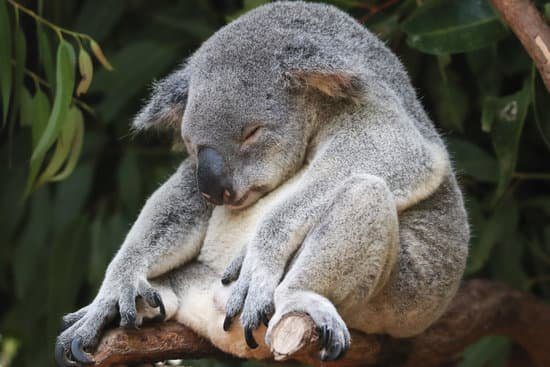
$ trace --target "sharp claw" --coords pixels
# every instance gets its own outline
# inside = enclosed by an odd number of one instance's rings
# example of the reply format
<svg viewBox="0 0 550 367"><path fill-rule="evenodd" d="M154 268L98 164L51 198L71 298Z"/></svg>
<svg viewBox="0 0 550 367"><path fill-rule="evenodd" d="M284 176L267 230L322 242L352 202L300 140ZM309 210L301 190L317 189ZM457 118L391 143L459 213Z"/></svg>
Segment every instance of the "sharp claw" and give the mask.
<svg viewBox="0 0 550 367"><path fill-rule="evenodd" d="M328 345L329 339L329 330L327 326L325 325L323 325L320 329L320 345L321 349L326 349Z"/></svg>
<svg viewBox="0 0 550 367"><path fill-rule="evenodd" d="M123 318L121 314L121 321L120 326L127 329L136 329L138 328L136 315L132 313L126 313Z"/></svg>
<svg viewBox="0 0 550 367"><path fill-rule="evenodd" d="M232 282L231 281L231 280L229 276L224 276L221 278L221 282L223 285L227 285Z"/></svg>
<svg viewBox="0 0 550 367"><path fill-rule="evenodd" d="M227 314L224 320L223 326L223 330L227 332L230 328L232 323L232 317L228 315Z"/></svg>
<svg viewBox="0 0 550 367"><path fill-rule="evenodd" d="M244 334L245 340L250 349L254 349L258 347L258 345L254 338L252 333L252 329L249 327L245 327L244 330Z"/></svg>
<svg viewBox="0 0 550 367"><path fill-rule="evenodd" d="M269 319L266 313L263 312L262 315L262 323L267 327L268 327L269 321Z"/></svg>
<svg viewBox="0 0 550 367"><path fill-rule="evenodd" d="M92 364L95 362L94 361L88 353L83 350L82 342L81 338L77 336L72 340L71 345L71 353L74 359L78 362L82 364Z"/></svg>
<svg viewBox="0 0 550 367"><path fill-rule="evenodd" d="M155 293L154 295L154 299L156 306L154 307L159 307L159 311L163 321L166 317L166 313L164 304L159 294Z"/></svg>
<svg viewBox="0 0 550 367"><path fill-rule="evenodd" d="M57 365L60 367L76 366L77 362L70 360L67 356L65 349L61 343L57 343L55 347L55 352L54 354Z"/></svg>

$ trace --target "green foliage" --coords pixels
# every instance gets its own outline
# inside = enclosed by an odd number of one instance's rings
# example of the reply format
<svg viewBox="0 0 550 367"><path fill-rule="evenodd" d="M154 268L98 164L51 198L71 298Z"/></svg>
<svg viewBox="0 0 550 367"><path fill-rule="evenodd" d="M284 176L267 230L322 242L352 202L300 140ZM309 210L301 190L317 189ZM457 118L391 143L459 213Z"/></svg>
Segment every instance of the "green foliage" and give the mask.
<svg viewBox="0 0 550 367"><path fill-rule="evenodd" d="M170 137L153 135L129 138L128 127L151 81L168 73L225 22L266 1L260 0L143 1L80 0L21 1L0 0L0 82L2 129L0 133L0 304L0 365L52 365L52 350L60 316L90 302L99 286L108 263L119 246L147 196L171 173L183 155L170 150ZM430 116L445 136L466 197L472 231L471 249L466 276L497 279L546 299L550 299L550 98L533 65L514 35L502 24L487 0L371 1L329 0L379 34L404 62ZM511 342L499 337L486 338L466 349L461 367L502 366ZM217 366L223 363L211 361L189 361L191 365ZM548 12L549 4L538 0L539 10Z"/></svg>

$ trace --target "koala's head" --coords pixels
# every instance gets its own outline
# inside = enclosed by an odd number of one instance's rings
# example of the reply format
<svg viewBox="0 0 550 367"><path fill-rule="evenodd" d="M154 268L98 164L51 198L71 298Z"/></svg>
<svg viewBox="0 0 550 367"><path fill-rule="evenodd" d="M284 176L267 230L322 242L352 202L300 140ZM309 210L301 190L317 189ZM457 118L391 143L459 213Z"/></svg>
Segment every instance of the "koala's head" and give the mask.
<svg viewBox="0 0 550 367"><path fill-rule="evenodd" d="M279 185L303 166L309 143L319 126L317 102L342 101L356 98L358 86L353 75L326 65L301 65L304 52L314 53L318 51L314 45L296 39L296 35L273 35L265 30L264 23L257 29L251 29L250 24L236 22L224 28L202 45L183 67L154 85L152 97L135 119L134 128L140 130L154 126L170 126L179 130L189 154L196 162L197 184L202 195L212 203L236 209L247 207Z"/></svg>

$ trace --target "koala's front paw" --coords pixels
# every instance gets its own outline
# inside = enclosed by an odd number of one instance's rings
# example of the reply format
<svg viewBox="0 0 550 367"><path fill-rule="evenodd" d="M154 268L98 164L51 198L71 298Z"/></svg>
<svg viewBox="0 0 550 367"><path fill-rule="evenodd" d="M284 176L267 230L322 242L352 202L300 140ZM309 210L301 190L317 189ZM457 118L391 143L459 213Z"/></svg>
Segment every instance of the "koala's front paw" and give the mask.
<svg viewBox="0 0 550 367"><path fill-rule="evenodd" d="M164 319L165 309L159 293L144 279L134 283L120 285L113 289L106 288L102 289L92 304L74 313L69 314L63 317L61 334L57 338L55 350L55 357L57 364L61 367L74 366L78 364L90 364L94 363L89 351L97 345L100 336L105 326L111 322L120 313L120 327L139 327L141 320L138 316L136 309L136 299L141 298L151 307L159 309L160 316Z"/></svg>
<svg viewBox="0 0 550 367"><path fill-rule="evenodd" d="M259 327L262 321L267 328L270 318L274 311L273 296L277 281L271 275L264 273L257 273L253 274L243 269L236 283L232 289L226 305L226 317L223 326L224 330L228 331L234 317L241 313L240 320L244 330L244 335L247 345L253 349L259 347L253 336L253 331Z"/></svg>

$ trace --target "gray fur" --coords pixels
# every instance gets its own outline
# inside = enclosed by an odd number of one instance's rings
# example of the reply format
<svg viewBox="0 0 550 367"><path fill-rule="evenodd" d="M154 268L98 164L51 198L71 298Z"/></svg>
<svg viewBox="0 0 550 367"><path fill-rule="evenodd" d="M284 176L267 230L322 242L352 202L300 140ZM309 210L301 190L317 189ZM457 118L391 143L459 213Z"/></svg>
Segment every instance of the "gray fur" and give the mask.
<svg viewBox="0 0 550 367"><path fill-rule="evenodd" d="M157 288L167 304L167 317L184 322L225 351L244 357L268 357L263 348L253 351L220 330L222 317L241 315L237 330L258 328L264 316L272 316L265 339L269 345L272 329L284 314L296 311L307 312L319 326L331 331L331 341L322 349L321 358L337 358L350 344L347 326L368 332L404 337L420 333L442 314L457 288L465 266L469 236L466 213L444 144L423 109L400 61L381 41L347 15L331 6L298 2L278 2L255 9L218 31L198 49L183 67L156 85L152 98L136 118L134 128L141 129L162 124L179 125L190 156L174 176L150 198L108 270L100 292L89 307L66 318L73 323L58 339L65 349L75 336L82 337L86 347L93 346L106 320L113 317L118 302L124 325L140 319L134 301L138 294L151 300ZM197 192L193 169L198 146L214 146L225 158L236 193L255 192L240 210L207 206ZM243 130L254 124L263 124L253 143L242 143ZM236 281L226 288L218 284L223 273L225 281ZM147 286L143 282L160 275Z"/></svg>

